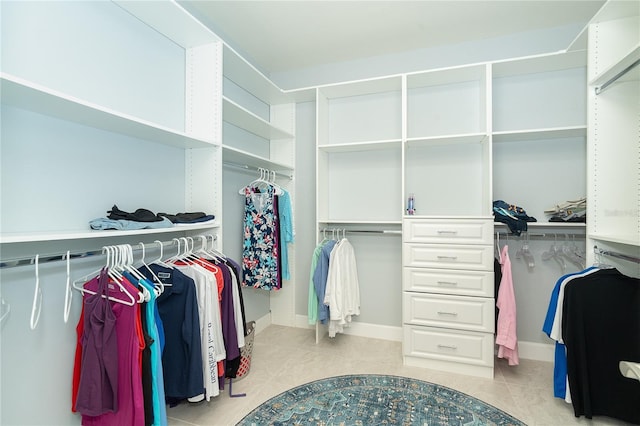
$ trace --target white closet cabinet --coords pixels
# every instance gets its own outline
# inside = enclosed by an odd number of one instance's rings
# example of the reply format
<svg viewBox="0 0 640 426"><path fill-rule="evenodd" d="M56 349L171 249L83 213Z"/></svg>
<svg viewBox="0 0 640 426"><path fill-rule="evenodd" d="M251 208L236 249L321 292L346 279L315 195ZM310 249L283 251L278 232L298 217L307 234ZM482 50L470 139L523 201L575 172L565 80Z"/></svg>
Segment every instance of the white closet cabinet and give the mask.
<svg viewBox="0 0 640 426"><path fill-rule="evenodd" d="M222 44L216 37L175 3L141 2L46 3L10 2L2 5L2 204L1 243L13 243L139 235L173 232L217 232L221 218L221 129L220 125L222 74L221 66ZM125 231L89 231L89 220L104 216L114 203L124 211L144 207L156 212L204 211L217 217L219 223L155 230Z"/></svg>
<svg viewBox="0 0 640 426"><path fill-rule="evenodd" d="M584 224L549 223L544 211L568 200L580 199L586 195L586 51L573 51L569 52L498 62L492 65L492 84L493 200L500 199L524 207L528 214L539 221L532 226L584 228Z"/></svg>
<svg viewBox="0 0 640 426"><path fill-rule="evenodd" d="M318 231L328 227L387 229L402 223L401 265L389 264L390 251L371 258L358 259L359 269L378 266L384 258L386 270L401 270L403 348L405 364L489 377L493 375L495 312L493 269L494 265L492 201L499 199L522 206L545 227L578 234L585 224L549 223L544 211L556 204L586 195L586 50L519 58L503 61L424 71L320 87L317 91L317 208ZM414 195L416 213L408 216L406 210L408 196Z"/></svg>
<svg viewBox="0 0 640 426"><path fill-rule="evenodd" d="M636 2L613 1L606 4L589 26L588 39L589 46L588 97L590 126L588 154L589 170L589 195L588 214L589 220L587 229L590 249L593 245L640 257L640 64L640 4ZM638 270L629 272L634 276L640 276Z"/></svg>

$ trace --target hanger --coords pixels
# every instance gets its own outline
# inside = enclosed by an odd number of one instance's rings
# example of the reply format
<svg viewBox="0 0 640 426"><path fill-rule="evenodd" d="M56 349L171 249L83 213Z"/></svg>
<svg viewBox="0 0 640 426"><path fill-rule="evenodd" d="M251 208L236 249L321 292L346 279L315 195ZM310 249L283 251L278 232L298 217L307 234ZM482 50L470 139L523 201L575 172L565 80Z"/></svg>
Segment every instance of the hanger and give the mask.
<svg viewBox="0 0 640 426"><path fill-rule="evenodd" d="M125 244L117 247L121 250L122 262L121 266L124 272L125 271L132 275L138 282L146 279L138 270L133 267L133 250L131 244ZM146 302L150 301L151 298L149 290L144 286L140 285L136 285L139 283L130 283L137 288L142 296L142 298L139 302L145 301Z"/></svg>
<svg viewBox="0 0 640 426"><path fill-rule="evenodd" d="M35 285L34 296L30 320L30 326L31 330L34 330L38 324L41 312L42 302L42 294L40 286L39 273L39 254L37 254L35 258Z"/></svg>
<svg viewBox="0 0 640 426"><path fill-rule="evenodd" d="M70 284L70 251L67 251L66 256L66 276L65 299L65 303L63 315L64 323L68 322L73 294Z"/></svg>
<svg viewBox="0 0 640 426"><path fill-rule="evenodd" d="M159 244L160 253L159 258L151 262L152 264L156 264L164 267L169 269L173 269L173 267L162 260L163 256L163 243L158 240L153 241L158 244Z"/></svg>
<svg viewBox="0 0 640 426"><path fill-rule="evenodd" d="M523 258L527 264L528 268L533 269L535 266L535 260L533 255L530 251L528 243L529 234L525 232L524 235L524 239L521 248L516 251L516 258Z"/></svg>
<svg viewBox="0 0 640 426"><path fill-rule="evenodd" d="M270 183L274 188L277 196L278 195L283 195L284 191L284 190L280 185L276 183L276 171L270 171L270 177L269 181Z"/></svg>
<svg viewBox="0 0 640 426"><path fill-rule="evenodd" d="M84 287L84 285L87 281L88 277L92 276L106 268L109 275L116 284L118 285L121 292L125 294L126 298L122 299L117 298L112 295L108 295L107 299L115 302L124 304L129 306L133 306L137 302L137 298L135 297L124 287L119 279L113 279L118 276L116 273L111 271L112 267L112 258L115 254L110 246L106 246L102 248L102 253L107 255L106 266L72 282L72 287L79 291L84 295L85 294L95 295L97 293ZM82 281L82 286L78 283Z"/></svg>
<svg viewBox="0 0 640 426"><path fill-rule="evenodd" d="M142 252L141 265L147 269L152 276L154 280L152 283L155 290L156 296L159 296L164 290L164 285L162 282L153 271L149 266L149 265L145 263L145 247L144 243L140 242L139 244L141 247ZM161 247L162 247L162 243L158 241Z"/></svg>

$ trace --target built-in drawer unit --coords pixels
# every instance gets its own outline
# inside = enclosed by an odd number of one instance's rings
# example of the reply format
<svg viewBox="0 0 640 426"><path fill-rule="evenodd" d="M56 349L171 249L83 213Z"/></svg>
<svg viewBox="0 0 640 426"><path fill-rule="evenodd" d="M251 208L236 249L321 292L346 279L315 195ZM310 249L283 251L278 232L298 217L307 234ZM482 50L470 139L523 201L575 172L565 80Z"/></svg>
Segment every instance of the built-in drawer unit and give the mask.
<svg viewBox="0 0 640 426"><path fill-rule="evenodd" d="M494 278L493 219L489 217L432 218L406 217L403 223L403 300L403 355L405 365L429 368L484 377L493 377L494 369L493 358L495 319Z"/></svg>
<svg viewBox="0 0 640 426"><path fill-rule="evenodd" d="M405 356L420 358L426 358L485 366L493 366L494 340L492 334L419 326L404 326Z"/></svg>
<svg viewBox="0 0 640 426"><path fill-rule="evenodd" d="M491 271L493 268L493 247L490 245L486 246L480 245L447 245L429 244L403 243L403 265L410 267L437 268L472 270L482 270Z"/></svg>
<svg viewBox="0 0 640 426"><path fill-rule="evenodd" d="M443 295L437 294L405 292L403 296L403 320L404 324L421 325L488 332L494 332L495 305L493 299L464 296Z"/></svg>
<svg viewBox="0 0 640 426"><path fill-rule="evenodd" d="M474 271L453 271L445 269L431 269L411 267L405 267L403 270L403 290L412 292L435 293L466 295L482 297L494 297L494 278L492 272Z"/></svg>
<svg viewBox="0 0 640 426"><path fill-rule="evenodd" d="M403 239L405 242L428 243L459 244L492 244L493 234L493 219L458 219L454 221L450 219L406 219L403 234Z"/></svg>

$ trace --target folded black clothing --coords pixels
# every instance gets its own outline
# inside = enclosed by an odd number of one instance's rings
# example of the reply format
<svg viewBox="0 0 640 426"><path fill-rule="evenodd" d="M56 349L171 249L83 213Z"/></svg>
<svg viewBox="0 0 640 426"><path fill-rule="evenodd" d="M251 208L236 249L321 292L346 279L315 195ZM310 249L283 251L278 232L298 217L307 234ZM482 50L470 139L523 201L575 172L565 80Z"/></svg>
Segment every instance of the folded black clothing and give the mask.
<svg viewBox="0 0 640 426"><path fill-rule="evenodd" d="M155 222L162 221L163 219L149 210L141 208L132 213L120 210L115 204L111 210L107 211L109 219L116 220L121 220L121 219L140 222Z"/></svg>
<svg viewBox="0 0 640 426"><path fill-rule="evenodd" d="M158 213L158 216L165 217L173 223L196 223L214 219L215 217L212 215L208 215L203 212L186 212L184 213L178 213L174 215L169 214L165 213Z"/></svg>

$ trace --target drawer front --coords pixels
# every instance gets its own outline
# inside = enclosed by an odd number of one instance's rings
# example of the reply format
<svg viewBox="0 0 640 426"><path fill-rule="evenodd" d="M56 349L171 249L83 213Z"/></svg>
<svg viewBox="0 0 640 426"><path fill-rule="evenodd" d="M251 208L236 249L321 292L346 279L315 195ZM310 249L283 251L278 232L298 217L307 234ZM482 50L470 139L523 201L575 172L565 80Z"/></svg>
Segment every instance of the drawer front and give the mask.
<svg viewBox="0 0 640 426"><path fill-rule="evenodd" d="M493 333L495 318L495 306L494 299L463 296L453 296L419 293L403 292L403 322L407 324L460 329Z"/></svg>
<svg viewBox="0 0 640 426"><path fill-rule="evenodd" d="M493 269L493 248L491 245L487 246L476 246L470 245L448 246L408 243L403 244L403 265L409 267L441 268L492 271Z"/></svg>
<svg viewBox="0 0 640 426"><path fill-rule="evenodd" d="M465 295L483 297L494 297L494 272L472 271L451 271L444 269L427 269L421 268L405 267L403 270L403 290L415 292L432 293Z"/></svg>
<svg viewBox="0 0 640 426"><path fill-rule="evenodd" d="M460 244L492 244L493 240L493 219L462 219L458 220L446 219L405 219L403 230L403 238L405 242Z"/></svg>
<svg viewBox="0 0 640 426"><path fill-rule="evenodd" d="M403 333L404 333L403 348L404 355L409 356L426 358L493 367L493 358L494 338L492 334L471 332L414 326L404 326Z"/></svg>

